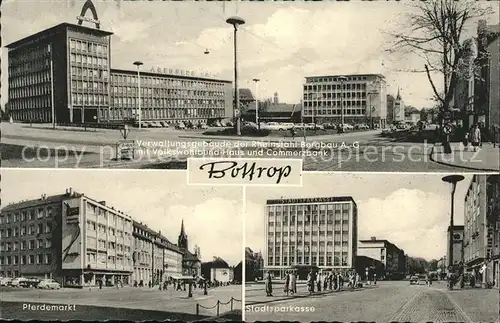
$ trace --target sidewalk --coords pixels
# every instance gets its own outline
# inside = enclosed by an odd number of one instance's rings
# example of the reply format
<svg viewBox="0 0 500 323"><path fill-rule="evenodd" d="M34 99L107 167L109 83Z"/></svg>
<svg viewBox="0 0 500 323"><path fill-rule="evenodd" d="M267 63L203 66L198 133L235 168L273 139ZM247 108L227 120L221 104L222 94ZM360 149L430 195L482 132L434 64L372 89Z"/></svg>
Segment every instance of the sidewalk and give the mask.
<svg viewBox="0 0 500 323"><path fill-rule="evenodd" d="M294 299L300 298L315 297L322 295L332 294L336 293L360 291L370 289L378 288L378 285L365 285L360 288L351 289L345 288L338 290L330 290L313 293L311 296L307 290L307 286L303 286L304 287L302 291L298 287L298 293L294 295L287 295L285 294L269 297L265 295L265 290L261 289L262 292L256 295L245 295L245 305L255 305ZM283 293L283 291L275 288L275 293Z"/></svg>
<svg viewBox="0 0 500 323"><path fill-rule="evenodd" d="M475 152L469 147L469 150L463 147L463 143L451 143L452 153L446 155L443 151L443 147L440 143L433 146L430 155L430 160L439 164L477 171L496 172L500 171L500 150L498 146L494 147L492 143L486 143Z"/></svg>

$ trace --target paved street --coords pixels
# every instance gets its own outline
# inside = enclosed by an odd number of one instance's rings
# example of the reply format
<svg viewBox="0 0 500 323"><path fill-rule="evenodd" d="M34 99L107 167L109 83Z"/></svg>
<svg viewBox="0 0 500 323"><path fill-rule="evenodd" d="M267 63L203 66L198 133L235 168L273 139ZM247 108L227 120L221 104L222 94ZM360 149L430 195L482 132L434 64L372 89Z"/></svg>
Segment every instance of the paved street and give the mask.
<svg viewBox="0 0 500 323"><path fill-rule="evenodd" d="M202 130L148 129L132 129L127 139L134 139L141 147L131 161L114 161L117 141L121 139L120 131L102 129L83 131L56 130L22 124L14 124L2 123L2 167L59 168L116 168L185 169L187 157L262 158L302 158L304 162L303 167L305 171L360 171L383 172L451 172L455 171L478 172L461 167L459 162L454 166L433 161L430 157L433 148L433 144L397 142L380 136L378 131L369 131L308 137L305 142L302 137L291 138L269 137L259 139L230 137L226 138L201 135Z"/></svg>
<svg viewBox="0 0 500 323"><path fill-rule="evenodd" d="M431 287L420 285L411 285L406 281L382 281L377 284L378 288L370 288L352 292L340 292L301 298L276 301L252 305L247 303L245 309L245 317L247 321L266 320L278 321L282 320L289 321L365 321L388 322L392 321L410 322L495 322L498 318L498 291L477 289L448 291L444 283L438 282ZM253 292L245 293L252 298ZM260 290L261 294L266 292Z"/></svg>
<svg viewBox="0 0 500 323"><path fill-rule="evenodd" d="M178 313L190 314L186 317L212 317L217 315L217 301L225 304L219 306L219 314L230 311L231 307L230 300L234 297L233 310L242 309L241 298L241 285L232 285L208 290L208 295L203 295L203 290L195 289L191 299L187 297L187 292L181 291L177 292L170 289L166 291L160 291L156 289L126 287L122 289L106 288L100 290L96 288L90 289L72 289L50 290L24 289L3 289L0 293L1 307L0 312L3 318L16 318L16 311L26 303L33 304L38 303L62 305L63 304L76 305L77 311L86 312L82 306L88 306L94 315L101 315L100 319L106 319L108 314L117 316L109 319L116 319L125 313L134 313L129 310L135 310L150 313L152 317L143 316L141 320L154 320L160 317L178 319L183 319ZM31 319L41 319L37 311L28 311L32 315ZM198 316L196 316L196 304L200 304ZM110 311L97 309L94 307L105 308L110 308ZM22 311L24 318L30 315Z"/></svg>

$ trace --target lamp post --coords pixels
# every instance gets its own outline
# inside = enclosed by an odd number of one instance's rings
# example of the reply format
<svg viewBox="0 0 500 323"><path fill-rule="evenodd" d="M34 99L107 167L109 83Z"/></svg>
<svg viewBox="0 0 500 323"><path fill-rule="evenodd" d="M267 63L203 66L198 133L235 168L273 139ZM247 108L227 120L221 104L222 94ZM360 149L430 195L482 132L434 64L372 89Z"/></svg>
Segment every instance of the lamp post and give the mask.
<svg viewBox="0 0 500 323"><path fill-rule="evenodd" d="M453 238L454 232L453 228L454 224L454 199L456 188L457 183L463 180L465 176L459 175L449 175L442 178L442 181L451 184L451 211L450 216L449 239L449 251L448 266L451 271L453 264ZM448 283L449 283L448 287L451 291L453 288L452 280L450 278Z"/></svg>
<svg viewBox="0 0 500 323"><path fill-rule="evenodd" d="M347 82L347 77L343 76L338 77L338 79L340 82L340 94L341 102L340 100L341 106L340 110L341 114L341 124L343 130L344 124L344 97L343 99L344 91L344 85L346 80Z"/></svg>
<svg viewBox="0 0 500 323"><path fill-rule="evenodd" d="M138 90L138 128L141 129L141 121L142 117L141 104L141 95L140 90L141 92L140 81L140 67L144 64L140 61L136 61L132 64L136 65L137 69Z"/></svg>
<svg viewBox="0 0 500 323"><path fill-rule="evenodd" d="M255 87L256 95L255 99L256 105L256 124L258 125L258 129L260 130L259 115L258 116L259 108L259 104L257 96L258 96L258 82L261 80L257 78L254 78L253 80L255 83Z"/></svg>
<svg viewBox="0 0 500 323"><path fill-rule="evenodd" d="M238 79L237 66L238 68L237 61L237 34L238 26L243 24L246 22L241 17L234 16L227 19L226 22L234 27L234 67L234 82L235 92L234 97L235 103L234 107L233 114L236 120L236 131L238 136L242 135L241 134L239 112L240 114L239 105Z"/></svg>

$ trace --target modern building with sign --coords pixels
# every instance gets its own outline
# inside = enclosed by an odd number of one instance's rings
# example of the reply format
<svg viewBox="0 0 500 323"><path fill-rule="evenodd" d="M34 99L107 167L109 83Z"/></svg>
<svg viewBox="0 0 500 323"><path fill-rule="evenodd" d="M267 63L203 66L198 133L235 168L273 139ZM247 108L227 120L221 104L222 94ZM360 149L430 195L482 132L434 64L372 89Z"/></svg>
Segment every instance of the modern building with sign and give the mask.
<svg viewBox="0 0 500 323"><path fill-rule="evenodd" d="M453 252L453 265L458 266L464 262L464 231L465 229L463 225L453 226L453 244L452 248ZM446 259L450 260L450 250L449 245L451 240L450 237L450 227L448 227L447 232L447 248ZM445 267L448 268L449 264L448 262Z"/></svg>
<svg viewBox="0 0 500 323"><path fill-rule="evenodd" d="M61 123L91 123L122 122L128 119L138 119L139 114L138 83L137 70L127 70L111 69L111 37L114 33L101 30L95 9L91 1L86 1L82 15L90 8L95 19L78 18L80 24L63 23L31 35L7 45L8 53L8 84L9 110L14 121L26 122ZM210 119L219 119L232 116L232 82L194 75L195 73L164 69L140 73L141 83L141 120L192 121L206 122ZM96 24L96 28L81 26L82 21L89 21Z"/></svg>
<svg viewBox="0 0 500 323"><path fill-rule="evenodd" d="M105 201L98 201L70 189L63 194L51 196L42 195L40 199L25 201L9 205L2 209L0 219L2 226L0 244L2 250L0 258L0 275L6 277L16 277L25 276L56 279L63 286L73 287L94 286L101 280L105 286L119 283L128 284L132 271L132 220L125 214L106 205Z"/></svg>
<svg viewBox="0 0 500 323"><path fill-rule="evenodd" d="M360 240L358 246L358 256L364 256L379 261L383 266L383 272L386 279L403 279L406 273L406 256L404 251L389 241L382 239L378 239L373 237L369 240Z"/></svg>
<svg viewBox="0 0 500 323"><path fill-rule="evenodd" d="M496 175L474 175L465 198L464 237L464 262L468 271L475 271L478 278L478 282L482 282L483 286L487 283L493 283L494 277L498 282L500 267L499 269L500 249L500 238L498 233L500 228L499 210L500 186L500 176Z"/></svg>
<svg viewBox="0 0 500 323"><path fill-rule="evenodd" d="M264 270L268 270L275 277L283 277L286 270L296 265L315 267L322 269L329 269L336 268L341 269L354 268L357 251L357 206L352 197L328 197L326 198L305 198L268 200L266 204L266 227L265 236L267 248L264 258Z"/></svg>
<svg viewBox="0 0 500 323"><path fill-rule="evenodd" d="M305 120L318 123L325 122L331 122L340 123L343 109L344 122L358 124L362 123L369 124L371 119L374 124L378 124L382 128L386 126L387 118L387 97L385 76L378 74L341 75L307 77L303 88L303 116Z"/></svg>

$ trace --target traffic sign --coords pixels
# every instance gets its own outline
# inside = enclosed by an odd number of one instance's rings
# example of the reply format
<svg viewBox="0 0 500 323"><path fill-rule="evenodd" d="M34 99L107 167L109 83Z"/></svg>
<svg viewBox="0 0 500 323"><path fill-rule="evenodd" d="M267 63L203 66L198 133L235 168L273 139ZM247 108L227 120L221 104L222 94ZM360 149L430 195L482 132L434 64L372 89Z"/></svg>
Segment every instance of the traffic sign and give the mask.
<svg viewBox="0 0 500 323"><path fill-rule="evenodd" d="M452 133L453 129L451 125L449 124L448 124L444 126L443 132L448 135Z"/></svg>
<svg viewBox="0 0 500 323"><path fill-rule="evenodd" d="M234 112L234 113L236 117L240 115L240 110L239 109L235 109Z"/></svg>

